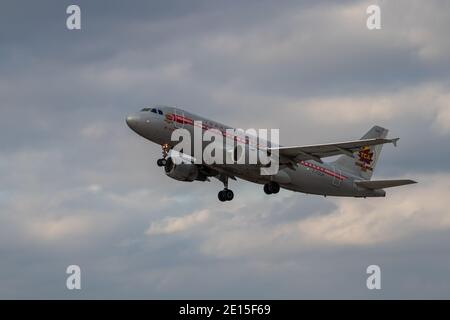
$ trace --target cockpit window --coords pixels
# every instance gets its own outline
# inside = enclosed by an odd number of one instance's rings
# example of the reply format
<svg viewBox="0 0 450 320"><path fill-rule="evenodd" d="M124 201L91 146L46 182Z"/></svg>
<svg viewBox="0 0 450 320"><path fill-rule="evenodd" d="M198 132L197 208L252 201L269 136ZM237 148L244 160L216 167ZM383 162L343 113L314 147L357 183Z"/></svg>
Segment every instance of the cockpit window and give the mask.
<svg viewBox="0 0 450 320"><path fill-rule="evenodd" d="M155 113L161 115L163 115L163 113L160 109L154 108L150 108L146 107L146 108L141 109L141 112L146 112L151 111L149 112Z"/></svg>

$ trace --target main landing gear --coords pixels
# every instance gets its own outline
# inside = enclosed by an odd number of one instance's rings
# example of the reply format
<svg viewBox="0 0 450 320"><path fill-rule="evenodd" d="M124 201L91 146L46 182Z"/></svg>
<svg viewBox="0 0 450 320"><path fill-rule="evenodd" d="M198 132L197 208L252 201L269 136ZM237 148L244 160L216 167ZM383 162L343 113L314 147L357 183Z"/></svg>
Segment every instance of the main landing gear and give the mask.
<svg viewBox="0 0 450 320"><path fill-rule="evenodd" d="M234 198L234 194L232 190L228 189L224 188L226 189L220 191L218 194L218 198L221 202L230 201Z"/></svg>
<svg viewBox="0 0 450 320"><path fill-rule="evenodd" d="M270 182L265 184L264 187L264 192L267 194L275 194L279 192L280 191L280 187L278 183L272 181Z"/></svg>
<svg viewBox="0 0 450 320"><path fill-rule="evenodd" d="M163 144L162 147L162 153L163 157L162 158L157 160L157 165L160 167L162 167L166 165L167 161L166 159L168 154L170 150L170 146L167 144Z"/></svg>
<svg viewBox="0 0 450 320"><path fill-rule="evenodd" d="M230 201L234 198L234 194L232 190L228 189L228 178L227 176L223 176L219 179L224 183L224 189L219 192L218 194L218 198L221 202Z"/></svg>

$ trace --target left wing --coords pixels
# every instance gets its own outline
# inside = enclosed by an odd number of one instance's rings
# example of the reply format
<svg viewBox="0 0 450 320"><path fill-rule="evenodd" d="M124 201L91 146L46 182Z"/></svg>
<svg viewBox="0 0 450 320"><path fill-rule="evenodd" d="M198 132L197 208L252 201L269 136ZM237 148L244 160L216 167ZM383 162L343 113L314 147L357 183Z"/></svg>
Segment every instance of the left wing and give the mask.
<svg viewBox="0 0 450 320"><path fill-rule="evenodd" d="M400 186L405 185L418 183L416 181L410 180L369 180L367 181L359 181L355 182L356 185L369 189L373 190Z"/></svg>
<svg viewBox="0 0 450 320"><path fill-rule="evenodd" d="M321 158L344 154L354 158L354 153L363 147L383 144L392 143L396 146L397 142L400 138L391 139L376 138L372 139L367 139L352 141L328 144L323 144L303 146L286 147L268 148L269 151L279 150L280 159L285 158L289 161L313 160L322 163Z"/></svg>

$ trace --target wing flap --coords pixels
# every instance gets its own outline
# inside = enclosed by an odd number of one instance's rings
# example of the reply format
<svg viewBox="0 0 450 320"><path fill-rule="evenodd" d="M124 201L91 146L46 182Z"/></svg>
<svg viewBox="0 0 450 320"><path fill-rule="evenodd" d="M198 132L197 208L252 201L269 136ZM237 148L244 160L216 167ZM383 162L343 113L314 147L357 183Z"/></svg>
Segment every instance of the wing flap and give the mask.
<svg viewBox="0 0 450 320"><path fill-rule="evenodd" d="M375 180L371 181L369 180L367 181L359 181L355 182L356 185L365 188L373 190L377 189L381 189L400 186L405 185L418 183L416 181L412 180Z"/></svg>

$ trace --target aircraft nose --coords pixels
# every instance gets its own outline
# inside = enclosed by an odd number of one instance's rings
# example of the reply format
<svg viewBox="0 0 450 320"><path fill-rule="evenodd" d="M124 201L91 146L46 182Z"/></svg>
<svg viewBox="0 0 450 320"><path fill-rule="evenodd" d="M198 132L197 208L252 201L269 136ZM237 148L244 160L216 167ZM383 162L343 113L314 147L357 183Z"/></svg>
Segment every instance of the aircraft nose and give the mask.
<svg viewBox="0 0 450 320"><path fill-rule="evenodd" d="M127 116L126 121L127 125L132 129L135 128L139 120L139 116L134 114Z"/></svg>

